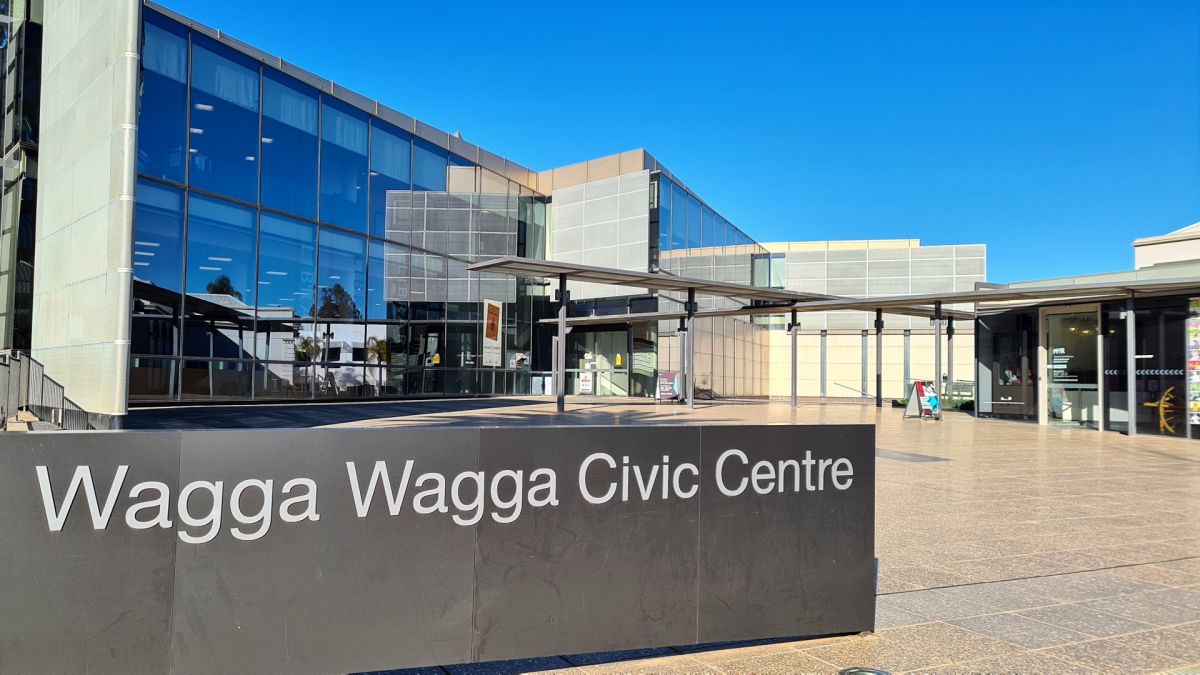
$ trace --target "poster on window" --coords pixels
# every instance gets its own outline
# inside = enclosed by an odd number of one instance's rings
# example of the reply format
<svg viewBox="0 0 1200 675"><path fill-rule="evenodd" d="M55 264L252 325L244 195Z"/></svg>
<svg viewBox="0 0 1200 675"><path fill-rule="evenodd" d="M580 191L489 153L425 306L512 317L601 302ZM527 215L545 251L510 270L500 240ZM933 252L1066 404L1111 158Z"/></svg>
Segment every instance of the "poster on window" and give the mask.
<svg viewBox="0 0 1200 675"><path fill-rule="evenodd" d="M484 319L482 349L482 366L487 367L502 367L502 355L501 328L503 321L503 303L491 300L484 300Z"/></svg>
<svg viewBox="0 0 1200 675"><path fill-rule="evenodd" d="M1186 328L1187 380L1187 412L1190 425L1200 425L1200 298L1189 298L1188 307L1188 316Z"/></svg>

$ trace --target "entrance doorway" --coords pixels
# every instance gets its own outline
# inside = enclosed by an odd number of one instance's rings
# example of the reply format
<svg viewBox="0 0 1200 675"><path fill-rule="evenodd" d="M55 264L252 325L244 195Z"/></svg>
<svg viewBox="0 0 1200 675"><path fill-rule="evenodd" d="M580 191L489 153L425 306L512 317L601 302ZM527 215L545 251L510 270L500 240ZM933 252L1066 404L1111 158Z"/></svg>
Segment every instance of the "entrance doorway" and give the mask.
<svg viewBox="0 0 1200 675"><path fill-rule="evenodd" d="M1042 402L1039 412L1039 421L1043 424L1073 428L1101 429L1103 422L1102 398L1099 359L1102 337L1099 329L1099 305L1074 305L1041 309L1041 336L1039 354L1039 397Z"/></svg>

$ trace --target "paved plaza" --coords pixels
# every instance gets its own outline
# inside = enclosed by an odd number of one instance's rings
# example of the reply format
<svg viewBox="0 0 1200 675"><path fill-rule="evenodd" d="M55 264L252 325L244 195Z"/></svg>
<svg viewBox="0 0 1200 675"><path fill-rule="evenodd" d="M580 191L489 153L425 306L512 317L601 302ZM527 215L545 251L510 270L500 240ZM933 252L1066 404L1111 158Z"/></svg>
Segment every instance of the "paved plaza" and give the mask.
<svg viewBox="0 0 1200 675"><path fill-rule="evenodd" d="M567 413L559 416L548 399L513 399L481 408L469 402L411 402L324 419L309 406L303 409L318 425L385 428L409 425L618 424L873 423L877 429L877 552L879 563L877 630L875 634L705 650L657 650L654 658L578 667L582 659L538 659L538 667L584 672L830 672L856 665L894 672L1194 672L1200 664L1200 444L1174 439L1041 427L1034 424L985 420L950 412L942 422L904 420L900 409L810 402L793 409L782 403L700 405L694 412L677 405L580 399L570 399ZM140 411L131 416L134 426L154 426L180 411ZM272 416L269 407L235 410L229 417ZM205 410L216 427L221 415Z"/></svg>

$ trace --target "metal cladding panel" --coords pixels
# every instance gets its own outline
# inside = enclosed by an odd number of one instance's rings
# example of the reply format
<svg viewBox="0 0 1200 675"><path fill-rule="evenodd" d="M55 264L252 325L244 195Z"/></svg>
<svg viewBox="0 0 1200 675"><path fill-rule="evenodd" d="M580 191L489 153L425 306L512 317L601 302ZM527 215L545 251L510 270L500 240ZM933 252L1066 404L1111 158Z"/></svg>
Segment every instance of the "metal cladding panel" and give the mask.
<svg viewBox="0 0 1200 675"><path fill-rule="evenodd" d="M171 529L132 530L124 522L130 487L144 481L159 481L174 495L177 487L181 434L177 432L94 432L85 434L66 433L0 434L0 541L4 541L0 574L0 673L108 673L163 672L168 671L177 536ZM129 466L107 526L94 524L81 491L60 531L50 531L38 478L37 466L45 467L55 510L59 510L78 467L89 467L101 513L121 466Z"/></svg>
<svg viewBox="0 0 1200 675"><path fill-rule="evenodd" d="M867 425L757 426L748 435L742 426L704 427L701 504L698 642L849 633L874 630L874 596L860 591L875 584L874 549L874 427ZM849 459L854 472L851 484L843 490L832 484L829 463L822 471L820 461ZM744 491L735 497L723 494L715 480L723 475L726 489L735 490L746 480ZM732 454L726 457L718 474L717 464L729 449L741 449L749 463ZM797 462L797 469L779 467L788 459ZM754 482L754 472L776 476ZM805 467L806 452L816 464ZM773 484L770 490L761 495L757 489ZM755 468L761 462L772 470Z"/></svg>
<svg viewBox="0 0 1200 675"><path fill-rule="evenodd" d="M670 456L672 468L686 461L698 466L700 428L642 427L632 434L621 428L549 428L484 430L481 468L490 475L505 468L525 471L526 476L539 467L553 468L560 482L558 506L538 509L507 526L486 518L479 526L476 626L477 661L490 661L528 656L615 650L692 643L696 634L696 577L698 517L696 501L662 496L663 456ZM649 500L643 500L635 486L623 495L619 487L612 501L598 505L589 503L577 487L581 466L593 453L609 453L619 465L614 469L602 460L589 463L585 478L591 495L602 498L621 474L623 457L641 470L643 485L654 471Z"/></svg>
<svg viewBox="0 0 1200 675"><path fill-rule="evenodd" d="M869 426L678 426L447 428L391 430L295 430L50 433L0 436L0 536L5 537L5 563L0 570L2 672L330 672L375 670L730 640L858 632L873 628L873 428ZM822 487L755 491L755 462L802 462L809 451L815 461L840 459L853 466L853 483L837 486L826 466ZM94 525L85 485L68 501L68 485L87 468L95 485L96 508L109 519ZM734 495L721 491L744 478L748 487ZM44 466L48 487L39 481L37 466Z"/></svg>
<svg viewBox="0 0 1200 675"><path fill-rule="evenodd" d="M393 434L364 433L351 430L301 430L260 433L231 432L185 433L180 482L224 480L227 495L222 529L211 543L179 545L172 668L180 672L329 672L462 662L470 658L474 528L458 526L445 514L416 515L408 503L396 517L389 513L384 495L377 489L368 517L358 518L346 465L352 461L364 495L376 461L386 461L394 488L399 485L407 460L412 460L411 482L429 471L450 477L478 465L478 429L405 429L402 442ZM230 490L245 479L274 480L274 510L279 508L285 482L298 476L310 478L317 484L319 522L277 523L259 540L242 542L231 535ZM254 514L262 499L246 506L242 511ZM254 490L247 501L262 494Z"/></svg>

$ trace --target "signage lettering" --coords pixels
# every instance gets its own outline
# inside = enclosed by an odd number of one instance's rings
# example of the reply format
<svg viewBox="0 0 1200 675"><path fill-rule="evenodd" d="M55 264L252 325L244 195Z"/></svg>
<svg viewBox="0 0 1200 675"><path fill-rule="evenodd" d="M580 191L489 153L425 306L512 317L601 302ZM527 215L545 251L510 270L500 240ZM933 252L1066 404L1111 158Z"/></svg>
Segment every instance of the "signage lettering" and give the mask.
<svg viewBox="0 0 1200 675"><path fill-rule="evenodd" d="M377 460L369 469L346 461L349 492L358 518L368 518L376 504L390 516L399 516L407 507L419 515L448 514L456 525L471 527L487 516L501 524L513 523L528 509L558 506L558 475L553 469L501 470L489 476L484 471L466 471L450 477L436 472L416 473L416 461L411 459L398 466ZM220 533L225 505L235 524L228 530L237 541L257 541L270 531L275 515L285 525L319 521L316 480L296 477L284 482L277 498L274 479L248 479L237 482L227 494L225 481L196 480L182 486L173 502L168 485L155 481L136 482L130 490L123 523L132 530L167 529L180 522L179 540L192 544L210 543ZM661 462L646 465L632 462L630 458L598 451L581 460L577 475L577 490L586 502L593 505L621 502L696 498L700 489L700 468L692 462L673 464L670 455L661 455ZM751 490L760 495L849 489L854 479L854 468L849 458L813 458L810 450L800 459L754 461L746 452L733 447L721 453L716 462L714 479L721 495L735 498ZM35 468L48 530L63 531L77 498L86 503L92 529L107 530L129 474L128 465L120 465L110 479L94 477L90 466L77 466L62 497L56 498L46 465Z"/></svg>

